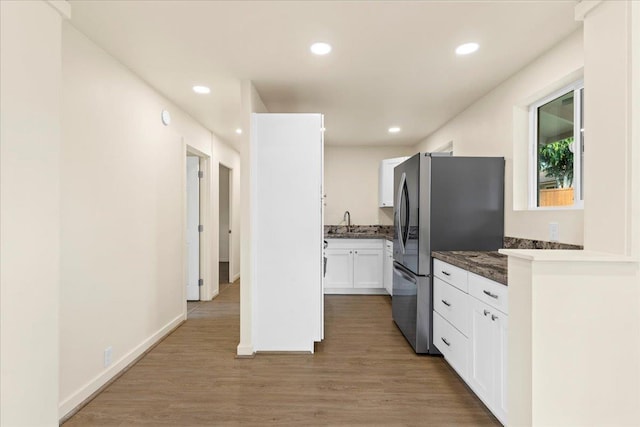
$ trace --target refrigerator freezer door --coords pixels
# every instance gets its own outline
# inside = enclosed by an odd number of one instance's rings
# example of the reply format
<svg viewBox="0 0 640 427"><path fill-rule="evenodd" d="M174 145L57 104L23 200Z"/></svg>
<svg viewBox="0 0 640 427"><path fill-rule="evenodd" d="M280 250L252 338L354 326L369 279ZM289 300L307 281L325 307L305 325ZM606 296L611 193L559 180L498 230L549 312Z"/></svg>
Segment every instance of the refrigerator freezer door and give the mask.
<svg viewBox="0 0 640 427"><path fill-rule="evenodd" d="M432 311L430 284L429 277L415 275L394 261L393 272L393 294L392 305L393 319L416 353L434 353L435 349L431 344L431 333Z"/></svg>

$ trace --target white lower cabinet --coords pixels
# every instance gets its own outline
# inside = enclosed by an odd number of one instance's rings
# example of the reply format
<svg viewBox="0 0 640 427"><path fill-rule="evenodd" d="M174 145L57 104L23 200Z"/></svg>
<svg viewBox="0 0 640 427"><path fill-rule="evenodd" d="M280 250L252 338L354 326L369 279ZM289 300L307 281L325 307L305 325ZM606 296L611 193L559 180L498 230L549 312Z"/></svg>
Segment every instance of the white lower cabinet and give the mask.
<svg viewBox="0 0 640 427"><path fill-rule="evenodd" d="M502 423L506 425L507 419L507 390L508 348L507 335L508 337L508 315L502 315L495 322L495 332L496 346L494 349L494 371L496 386L494 392L493 411L496 416Z"/></svg>
<svg viewBox="0 0 640 427"><path fill-rule="evenodd" d="M384 262L383 261L384 268L384 272L383 285L389 295L393 296L393 242L389 241L385 241Z"/></svg>
<svg viewBox="0 0 640 427"><path fill-rule="evenodd" d="M434 342L447 361L464 380L467 376L468 366L468 338L465 336L440 315L434 311L433 321L434 335Z"/></svg>
<svg viewBox="0 0 640 427"><path fill-rule="evenodd" d="M382 249L360 249L356 248L353 252L353 288L383 288L383 253Z"/></svg>
<svg viewBox="0 0 640 427"><path fill-rule="evenodd" d="M353 287L353 250L345 249L328 249L325 250L325 254L327 259L327 267L324 282L324 288L344 288Z"/></svg>
<svg viewBox="0 0 640 427"><path fill-rule="evenodd" d="M494 363L493 358L493 327L490 315L490 307L483 303L472 297L468 297L470 301L471 309L471 325L470 342L471 364L467 381L476 394L487 404L492 400L494 377L493 367Z"/></svg>
<svg viewBox="0 0 640 427"><path fill-rule="evenodd" d="M434 343L448 362L492 412L502 424L507 425L507 349L508 319L507 290L506 286L468 272L462 281L459 274L453 284L446 281L449 276L434 277ZM438 261L438 268L448 272L454 271L457 267ZM469 293L461 292L468 287Z"/></svg>
<svg viewBox="0 0 640 427"><path fill-rule="evenodd" d="M325 254L327 258L327 267L324 282L324 294L384 294L385 290L383 286L383 266L384 260L383 239L327 239L328 244Z"/></svg>

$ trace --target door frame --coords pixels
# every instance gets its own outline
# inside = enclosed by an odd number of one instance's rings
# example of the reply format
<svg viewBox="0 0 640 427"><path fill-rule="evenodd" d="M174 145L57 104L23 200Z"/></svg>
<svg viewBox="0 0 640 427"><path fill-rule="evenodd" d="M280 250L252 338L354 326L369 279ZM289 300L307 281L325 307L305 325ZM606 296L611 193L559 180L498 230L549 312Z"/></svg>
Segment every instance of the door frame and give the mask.
<svg viewBox="0 0 640 427"><path fill-rule="evenodd" d="M183 233L183 245L186 240L186 218L187 214L186 199L186 180L187 156L197 156L199 159L199 170L203 172L204 176L200 181L199 189L200 197L200 224L203 225L203 232L201 232L199 237L200 243L200 252L199 256L200 268L200 276L203 280L203 284L199 290L199 300L203 301L210 300L214 297L212 288L211 277L211 263L206 261L210 259L211 250L212 230L211 208L210 157L204 153L189 145L183 139L183 173L185 181L182 186L184 194L183 201L184 210ZM183 282L186 283L187 279L187 267L188 255L186 251L186 245L184 245L183 258ZM183 290L183 300L186 307L186 285Z"/></svg>

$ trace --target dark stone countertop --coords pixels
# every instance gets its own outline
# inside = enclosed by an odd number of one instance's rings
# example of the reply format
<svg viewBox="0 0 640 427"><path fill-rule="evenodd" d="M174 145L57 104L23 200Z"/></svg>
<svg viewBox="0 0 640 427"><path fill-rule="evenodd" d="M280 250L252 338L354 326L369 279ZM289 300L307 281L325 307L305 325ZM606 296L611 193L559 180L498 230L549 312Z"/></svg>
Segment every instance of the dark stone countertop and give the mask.
<svg viewBox="0 0 640 427"><path fill-rule="evenodd" d="M343 225L326 225L324 229L324 237L327 238L352 239L385 239L391 241L393 240L393 226L371 225L352 225L350 231L347 231L347 227Z"/></svg>
<svg viewBox="0 0 640 427"><path fill-rule="evenodd" d="M346 232L342 233L325 233L323 238L352 239L385 239L389 241L393 241L393 236L381 233L363 233Z"/></svg>
<svg viewBox="0 0 640 427"><path fill-rule="evenodd" d="M507 256L500 254L496 251L435 251L431 253L433 257L442 261L466 270L481 276L508 286L507 275Z"/></svg>

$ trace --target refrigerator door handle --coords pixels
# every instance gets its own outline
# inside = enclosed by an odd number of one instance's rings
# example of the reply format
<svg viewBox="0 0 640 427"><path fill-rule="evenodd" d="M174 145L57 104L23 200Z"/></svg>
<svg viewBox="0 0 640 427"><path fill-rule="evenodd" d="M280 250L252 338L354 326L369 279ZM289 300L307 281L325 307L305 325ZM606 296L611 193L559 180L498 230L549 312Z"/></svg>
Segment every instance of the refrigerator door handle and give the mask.
<svg viewBox="0 0 640 427"><path fill-rule="evenodd" d="M399 275L404 279L414 284L417 284L417 278L408 274L401 268L399 268L394 262L393 268L395 273Z"/></svg>
<svg viewBox="0 0 640 427"><path fill-rule="evenodd" d="M397 231L399 238L401 253L404 254L405 252L405 242L404 238L403 227L401 223L401 203L403 196L403 190L406 184L406 173L403 172L401 176L399 185L398 190L398 194L396 202L397 207L395 211L397 217L396 224Z"/></svg>

